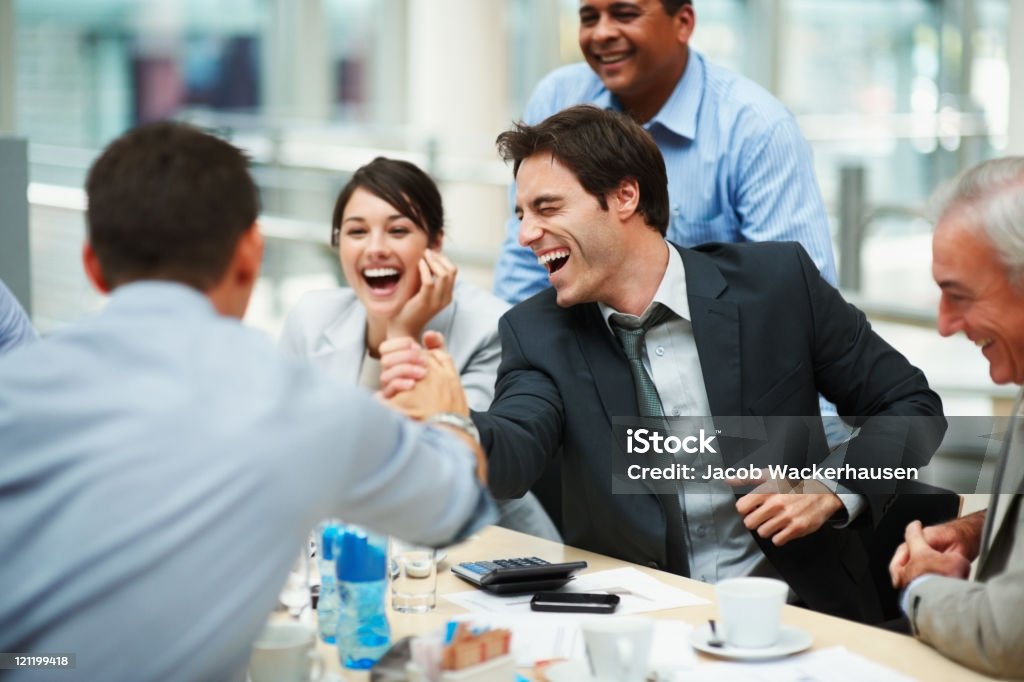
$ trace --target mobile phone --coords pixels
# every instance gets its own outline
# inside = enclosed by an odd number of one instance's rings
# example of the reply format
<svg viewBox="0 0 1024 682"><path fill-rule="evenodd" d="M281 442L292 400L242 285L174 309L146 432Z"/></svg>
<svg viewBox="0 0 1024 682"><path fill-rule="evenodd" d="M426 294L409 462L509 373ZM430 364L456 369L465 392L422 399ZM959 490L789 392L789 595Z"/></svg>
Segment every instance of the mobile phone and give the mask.
<svg viewBox="0 0 1024 682"><path fill-rule="evenodd" d="M531 601L531 610L545 612L610 613L614 612L620 601L620 595L600 593L578 593L540 592L535 594Z"/></svg>

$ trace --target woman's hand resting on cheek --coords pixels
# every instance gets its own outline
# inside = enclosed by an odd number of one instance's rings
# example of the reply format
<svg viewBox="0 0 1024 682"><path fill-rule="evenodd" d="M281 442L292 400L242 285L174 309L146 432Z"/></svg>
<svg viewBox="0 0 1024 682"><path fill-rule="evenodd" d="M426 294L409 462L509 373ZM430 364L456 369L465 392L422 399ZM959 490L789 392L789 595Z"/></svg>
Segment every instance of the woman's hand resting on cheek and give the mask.
<svg viewBox="0 0 1024 682"><path fill-rule="evenodd" d="M386 338L407 337L419 339L425 326L431 319L451 302L458 268L438 251L427 249L418 264L420 279L420 287L416 294L408 300L396 315L388 321Z"/></svg>

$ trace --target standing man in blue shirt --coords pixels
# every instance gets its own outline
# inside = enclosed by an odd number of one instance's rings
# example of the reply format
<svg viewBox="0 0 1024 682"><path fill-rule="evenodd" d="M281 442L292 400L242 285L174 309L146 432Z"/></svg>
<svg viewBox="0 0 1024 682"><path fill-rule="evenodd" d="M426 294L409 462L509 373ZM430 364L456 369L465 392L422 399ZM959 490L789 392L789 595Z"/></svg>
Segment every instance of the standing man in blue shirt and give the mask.
<svg viewBox="0 0 1024 682"><path fill-rule="evenodd" d="M836 274L826 214L814 174L810 150L791 114L771 94L745 78L713 64L687 45L697 21L691 0L581 0L579 41L585 62L562 67L549 74L537 86L527 106L524 122L532 125L569 106L584 103L624 111L648 129L665 158L668 173L670 202L669 240L687 247L707 242L796 241L803 245L826 280L835 285ZM518 221L513 215L507 223L507 234L496 269L495 293L510 302L520 302L547 286L547 273L530 251L517 243Z"/></svg>

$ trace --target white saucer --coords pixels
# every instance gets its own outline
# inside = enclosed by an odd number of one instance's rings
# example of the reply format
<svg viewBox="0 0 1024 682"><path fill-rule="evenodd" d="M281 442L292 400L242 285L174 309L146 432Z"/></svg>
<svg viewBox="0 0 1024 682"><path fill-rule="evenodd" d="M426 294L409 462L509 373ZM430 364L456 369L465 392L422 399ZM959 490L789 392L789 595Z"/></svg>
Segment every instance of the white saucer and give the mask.
<svg viewBox="0 0 1024 682"><path fill-rule="evenodd" d="M758 660L782 657L802 651L810 647L813 642L813 636L808 632L796 627L781 625L779 639L772 647L756 648L738 648L727 645L719 646L711 646L708 642L711 636L710 628L707 623L694 629L691 633L689 639L690 644L698 650L719 657L740 660Z"/></svg>

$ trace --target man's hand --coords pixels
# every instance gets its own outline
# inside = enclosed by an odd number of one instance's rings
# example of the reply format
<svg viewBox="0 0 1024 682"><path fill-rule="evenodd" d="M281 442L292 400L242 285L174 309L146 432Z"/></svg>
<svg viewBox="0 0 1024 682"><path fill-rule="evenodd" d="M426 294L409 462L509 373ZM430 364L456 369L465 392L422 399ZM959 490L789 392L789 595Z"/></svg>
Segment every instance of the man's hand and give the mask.
<svg viewBox="0 0 1024 682"><path fill-rule="evenodd" d="M414 419L421 420L433 414L448 412L469 416L469 409L456 366L445 349L443 337L439 332L427 332L424 336L424 349L409 337L386 340L381 346L381 395L392 406ZM480 444L463 430L443 424L437 424L459 438L473 451L476 461L476 474L482 485L487 487L487 460Z"/></svg>
<svg viewBox="0 0 1024 682"><path fill-rule="evenodd" d="M381 346L382 353L381 394L390 404L414 419L421 420L430 415L443 412L450 412L468 416L469 410L465 394L462 388L458 370L444 346L442 334L429 331L424 337L424 348L420 348L413 340L406 337L385 341Z"/></svg>
<svg viewBox="0 0 1024 682"><path fill-rule="evenodd" d="M970 560L958 551L940 551L930 546L920 521L913 521L908 525L905 535L905 543L898 548L896 555L890 565L890 573L894 587L899 588L905 587L917 577L924 574L935 574L950 577L964 579L968 577L970 570Z"/></svg>
<svg viewBox="0 0 1024 682"><path fill-rule="evenodd" d="M418 338L426 324L439 312L451 302L458 268L439 252L427 248L418 264L420 279L420 288L403 306L393 318L388 321L386 333L387 339L405 337Z"/></svg>
<svg viewBox="0 0 1024 682"><path fill-rule="evenodd" d="M816 531L843 506L841 500L819 481L802 481L792 487L791 492L779 492L779 481L766 481L737 501L736 508L743 518L746 527L757 532L761 538L770 538L775 546L782 546L792 540L808 535Z"/></svg>
<svg viewBox="0 0 1024 682"><path fill-rule="evenodd" d="M399 337L386 339L379 347L381 357L380 394L385 400L389 400L401 392L413 389L418 381L427 374L427 355L423 348L411 337Z"/></svg>
<svg viewBox="0 0 1024 682"><path fill-rule="evenodd" d="M984 510L943 524L920 529L920 522L910 523L907 530L906 541L898 547L888 567L894 588L902 588L923 572L938 573L952 577L966 577L969 572L970 561L978 557L986 512ZM923 542L936 553L953 555L967 561L967 572L960 576L963 563L956 559L946 559L943 565L953 573L940 572L942 567L938 564L931 570L921 570L924 554L911 566L913 558L909 541L911 529L916 524Z"/></svg>

